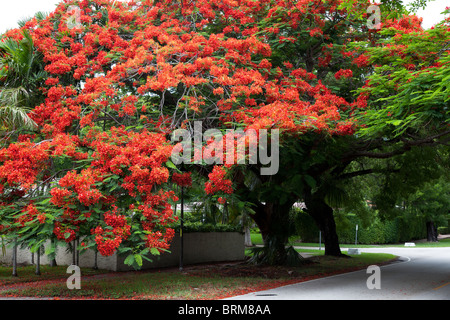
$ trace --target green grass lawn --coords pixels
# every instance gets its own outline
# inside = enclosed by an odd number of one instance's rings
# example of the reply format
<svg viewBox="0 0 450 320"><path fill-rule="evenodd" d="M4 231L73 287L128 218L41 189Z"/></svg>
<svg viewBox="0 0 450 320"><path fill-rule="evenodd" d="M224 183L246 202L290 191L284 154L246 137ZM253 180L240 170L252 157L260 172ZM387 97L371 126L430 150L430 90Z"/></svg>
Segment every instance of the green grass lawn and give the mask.
<svg viewBox="0 0 450 320"><path fill-rule="evenodd" d="M44 265L41 265L40 268L41 275L36 275L35 272L36 269L34 265L30 265L28 266L22 266L18 268L18 276L13 278L12 273L12 267L0 266L0 286L10 285L18 283L25 283L46 280L52 280L59 279L63 277L67 277L71 275L66 273L67 269L67 266L58 266L52 267ZM108 271L102 270L95 270L87 268L84 271L84 275L92 275L105 273Z"/></svg>
<svg viewBox="0 0 450 320"><path fill-rule="evenodd" d="M378 244L374 245L354 244L341 244L340 246L343 248L362 248L385 247L405 247L403 242L399 244L384 244L380 245ZM437 242L418 242L412 241L417 245L414 247L450 247L450 238L445 238L447 239L442 239ZM305 243L297 241L297 237L291 239L290 244L294 246L309 247L319 248L319 243ZM255 245L262 245L263 243L261 234L257 233L252 233L251 236L252 243ZM324 248L324 244L322 243L322 249Z"/></svg>
<svg viewBox="0 0 450 320"><path fill-rule="evenodd" d="M66 285L66 280L71 275L66 273L67 267L63 266L52 267L41 266L41 276L34 275L35 266L18 267L18 277L11 277L12 267L0 267L0 296L31 296L67 299L173 299L197 300L202 299L217 299L271 288L292 283L299 282L339 273L362 269L370 265L378 265L386 263L397 257L389 254L364 253L346 258L340 258L324 256L323 245L321 250L317 250L319 243L302 243L292 239L291 244L296 246L309 247L296 250L299 252L312 254L311 258L305 259L310 262L297 267L267 267L255 266L243 263L223 265L216 264L197 266L187 266L182 273L177 268L134 272L115 273L102 270L93 270L89 268L82 268L81 290L69 290ZM444 239L436 243L424 243L416 242L416 247L437 247L450 246L450 239ZM252 243L257 244L262 244L261 234L252 234ZM404 246L404 244L393 244L376 247ZM350 248L356 245L341 244L342 248ZM361 248L375 246L357 245Z"/></svg>
<svg viewBox="0 0 450 320"><path fill-rule="evenodd" d="M170 299L198 300L203 299L217 299L272 288L279 286L313 279L339 273L361 269L374 264L382 264L397 258L392 255L384 254L364 253L350 258L341 258L322 256L318 256L307 259L309 263L296 267L268 267L256 266L243 263L237 264L218 264L194 266L187 266L181 273L176 268L135 272L113 273L104 273L82 268L81 290L69 290L66 285L66 281L70 274L65 274L66 267L61 266L54 268L42 266L42 276L34 276L34 267L22 267L18 269L19 277L11 277L11 267L0 267L0 283L16 285L9 288L0 288L0 296L18 296L47 297L61 299L153 299L159 300Z"/></svg>

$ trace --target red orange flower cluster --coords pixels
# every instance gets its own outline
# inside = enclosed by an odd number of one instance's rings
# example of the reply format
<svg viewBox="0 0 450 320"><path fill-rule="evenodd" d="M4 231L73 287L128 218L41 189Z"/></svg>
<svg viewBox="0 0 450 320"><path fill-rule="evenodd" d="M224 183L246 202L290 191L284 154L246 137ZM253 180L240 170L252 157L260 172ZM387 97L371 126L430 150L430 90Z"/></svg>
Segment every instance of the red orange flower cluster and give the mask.
<svg viewBox="0 0 450 320"><path fill-rule="evenodd" d="M11 144L6 148L0 149L0 181L2 186L7 186L19 188L26 190L30 189L34 183L36 183L40 174L49 166L49 154L48 149L50 143L45 141L39 144L36 144L28 140L26 141L15 144Z"/></svg>
<svg viewBox="0 0 450 320"><path fill-rule="evenodd" d="M348 69L341 69L335 74L335 78L338 80L342 78L350 78L354 75L353 74L352 70Z"/></svg>
<svg viewBox="0 0 450 320"><path fill-rule="evenodd" d="M225 194L230 194L233 192L232 185L232 181L226 178L227 173L225 168L218 166L214 166L212 172L208 175L209 181L205 183L205 190L207 194L214 194L220 192L227 193Z"/></svg>
<svg viewBox="0 0 450 320"><path fill-rule="evenodd" d="M109 256L115 253L116 250L124 240L126 240L130 234L131 226L128 222L126 216L119 214L117 206L113 206L113 210L104 213L104 223L107 225L104 227L98 226L92 231L95 236L95 241L97 245L97 248L101 255L105 256Z"/></svg>
<svg viewBox="0 0 450 320"><path fill-rule="evenodd" d="M181 173L177 173L175 172L172 176L172 181L176 183L178 185L184 187L188 187L192 185L192 183L191 172Z"/></svg>
<svg viewBox="0 0 450 320"><path fill-rule="evenodd" d="M40 224L46 223L45 222L46 218L44 214L38 211L38 210L31 202L29 205L23 208L22 212L16 219L16 223L18 223L21 227L25 227L27 223L32 221L36 221Z"/></svg>

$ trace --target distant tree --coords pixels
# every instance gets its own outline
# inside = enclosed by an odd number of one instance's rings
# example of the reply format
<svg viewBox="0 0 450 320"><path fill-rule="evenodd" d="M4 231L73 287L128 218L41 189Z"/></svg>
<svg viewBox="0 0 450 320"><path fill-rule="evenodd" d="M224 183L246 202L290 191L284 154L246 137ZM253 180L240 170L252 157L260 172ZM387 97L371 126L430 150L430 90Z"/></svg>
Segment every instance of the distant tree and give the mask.
<svg viewBox="0 0 450 320"><path fill-rule="evenodd" d="M445 220L447 221L450 210L450 184L448 179L441 178L436 181L431 183L427 183L424 187L417 191L405 200L405 204L408 210L418 215L425 217L426 221L427 235L427 241L438 241L438 234L437 229L439 225L443 225Z"/></svg>
<svg viewBox="0 0 450 320"><path fill-rule="evenodd" d="M344 173L338 185L345 201L329 201L336 204L335 208L339 208L338 212L349 212L356 213L368 226L372 221L373 213L377 211L377 216L384 220L390 220L400 216L416 217L427 221L429 239L436 239L436 223L441 224L446 218L449 206L448 202L449 182L448 153L446 149L440 148L422 147L424 148L415 148L409 152L386 160L370 159L362 159L352 164L348 169L350 173Z"/></svg>

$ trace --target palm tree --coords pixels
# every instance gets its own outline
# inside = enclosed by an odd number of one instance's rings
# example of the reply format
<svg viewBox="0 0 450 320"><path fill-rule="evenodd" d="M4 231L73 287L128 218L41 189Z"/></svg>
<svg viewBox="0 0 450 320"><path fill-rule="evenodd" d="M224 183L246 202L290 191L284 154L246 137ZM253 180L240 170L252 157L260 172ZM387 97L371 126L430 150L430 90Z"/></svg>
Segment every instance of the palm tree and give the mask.
<svg viewBox="0 0 450 320"><path fill-rule="evenodd" d="M32 130L37 127L36 123L30 118L29 114L36 105L40 104L43 100L43 96L39 89L45 80L46 74L43 67L43 63L42 54L39 53L34 46L33 39L27 30L22 31L23 36L22 40L18 41L14 39L1 37L0 42L0 135L8 135L14 132L18 129L25 129ZM13 276L17 276L17 239L15 239L13 253ZM39 254L38 256L38 265L35 273L40 274L39 263Z"/></svg>
<svg viewBox="0 0 450 320"><path fill-rule="evenodd" d="M29 116L29 114L35 106L42 102L42 94L38 90L45 78L46 74L42 66L42 55L35 49L32 38L28 31L24 29L23 34L23 39L19 41L8 38L0 40L0 123L10 131L20 128L33 129L37 126Z"/></svg>

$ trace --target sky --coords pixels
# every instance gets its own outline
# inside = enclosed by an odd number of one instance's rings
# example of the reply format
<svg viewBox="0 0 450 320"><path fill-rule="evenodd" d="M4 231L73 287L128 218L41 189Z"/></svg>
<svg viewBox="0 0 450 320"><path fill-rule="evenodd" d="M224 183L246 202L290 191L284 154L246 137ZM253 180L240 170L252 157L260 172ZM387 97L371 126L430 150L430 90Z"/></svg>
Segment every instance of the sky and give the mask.
<svg viewBox="0 0 450 320"><path fill-rule="evenodd" d="M38 11L50 12L54 10L56 6L61 0L0 0L0 34L4 33L6 30L17 27L17 21L21 19L33 16ZM435 0L429 3L425 11L421 10L417 13L417 15L424 18L423 26L427 29L441 20L440 12L444 11L445 7L449 5L449 0ZM404 0L408 3L414 0Z"/></svg>
<svg viewBox="0 0 450 320"><path fill-rule="evenodd" d="M436 0L429 3L428 4L425 10L419 10L416 15L424 19L422 25L426 29L427 29L439 22L445 18L446 16L439 14L444 11L446 7L450 6L450 0ZM412 0L407 0L406 3L412 2Z"/></svg>

